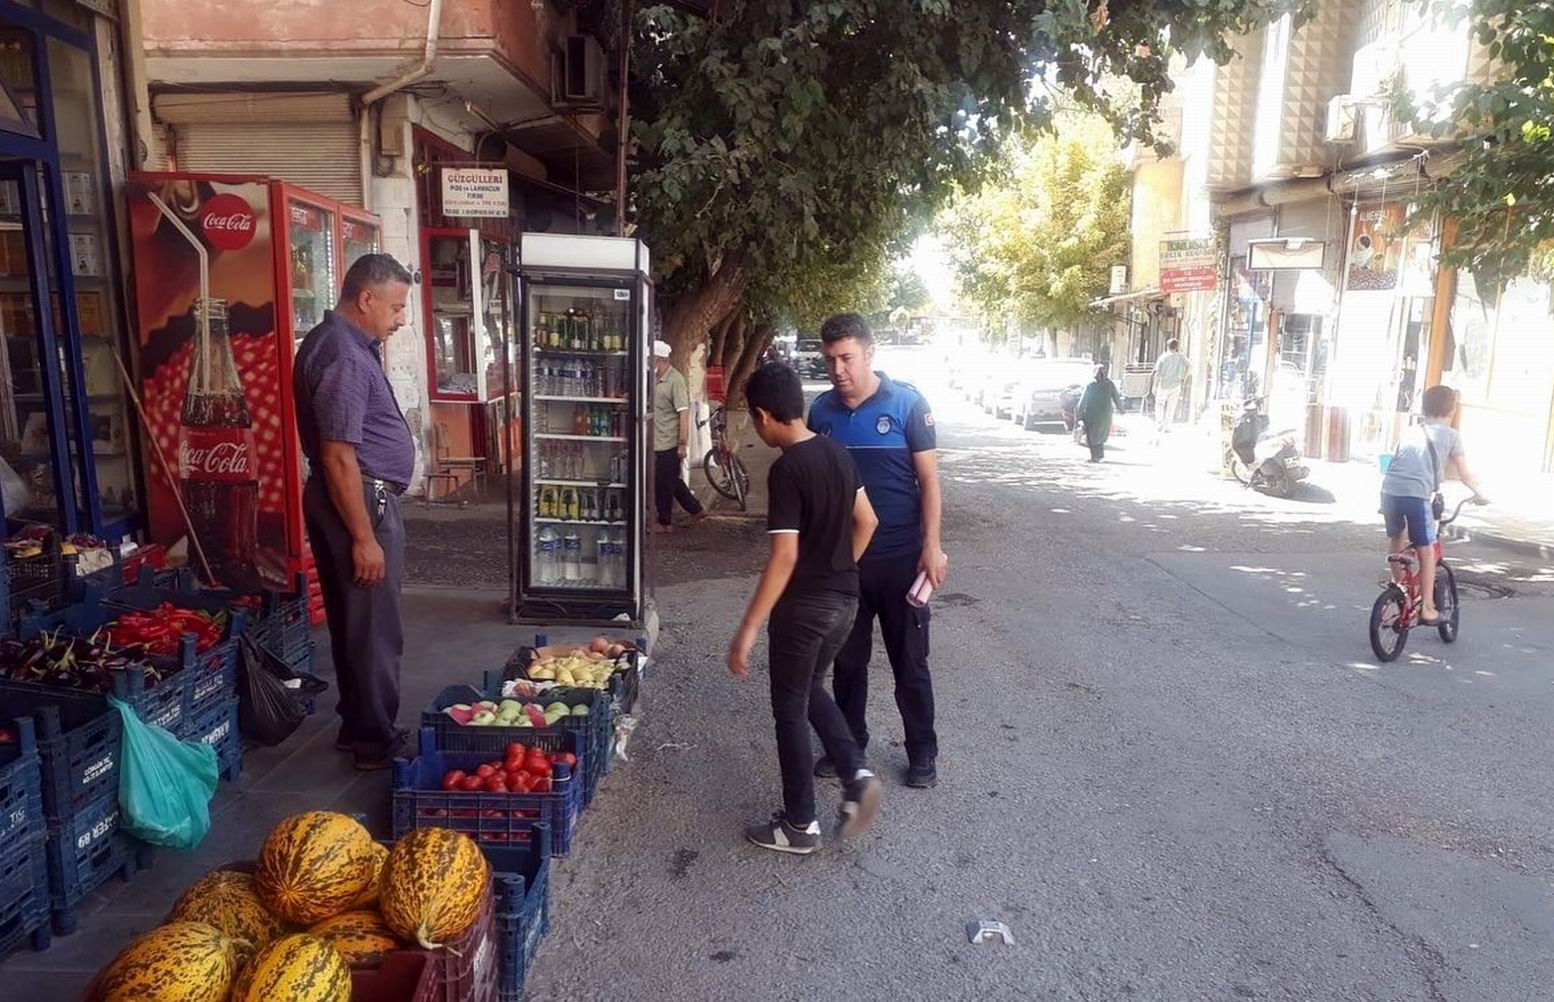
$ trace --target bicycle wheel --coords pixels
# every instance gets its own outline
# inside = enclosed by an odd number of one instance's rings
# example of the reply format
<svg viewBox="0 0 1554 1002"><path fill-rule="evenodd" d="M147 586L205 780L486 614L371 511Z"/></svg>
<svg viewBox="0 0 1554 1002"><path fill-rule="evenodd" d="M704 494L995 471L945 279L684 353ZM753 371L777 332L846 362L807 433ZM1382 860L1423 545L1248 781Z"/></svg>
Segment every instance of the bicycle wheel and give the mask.
<svg viewBox="0 0 1554 1002"><path fill-rule="evenodd" d="M1247 486L1251 484L1254 474L1254 470L1232 452L1229 457L1231 473L1240 484Z"/></svg>
<svg viewBox="0 0 1554 1002"><path fill-rule="evenodd" d="M748 471L740 458L731 452L728 464L731 469L731 480L737 495L735 499L738 503L741 511L746 511L750 482Z"/></svg>
<svg viewBox="0 0 1554 1002"><path fill-rule="evenodd" d="M1406 644L1408 628L1398 626L1403 617L1405 604L1402 592L1393 585L1383 590L1374 603L1370 618L1369 631L1371 647L1378 660L1385 663L1395 661L1401 654Z"/></svg>
<svg viewBox="0 0 1554 1002"><path fill-rule="evenodd" d="M738 489L730 472L720 460L719 450L715 447L706 452L703 462L703 469L709 483L717 493L727 498L743 503L738 493Z"/></svg>
<svg viewBox="0 0 1554 1002"><path fill-rule="evenodd" d="M1442 641L1449 644L1455 642L1459 634L1460 620L1460 607L1454 574L1449 565L1443 562L1438 567L1435 583L1435 596L1438 613L1441 618L1440 624L1437 628Z"/></svg>

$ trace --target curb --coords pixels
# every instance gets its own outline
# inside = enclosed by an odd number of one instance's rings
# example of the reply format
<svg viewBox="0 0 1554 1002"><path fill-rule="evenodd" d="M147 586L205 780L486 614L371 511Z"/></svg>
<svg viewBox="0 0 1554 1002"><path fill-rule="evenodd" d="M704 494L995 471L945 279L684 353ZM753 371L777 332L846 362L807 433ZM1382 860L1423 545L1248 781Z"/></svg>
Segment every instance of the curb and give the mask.
<svg viewBox="0 0 1554 1002"><path fill-rule="evenodd" d="M1488 544L1512 552L1542 560L1554 560L1554 546L1547 545L1530 540L1501 534L1491 529L1470 529L1450 524L1441 531L1446 538L1459 542Z"/></svg>

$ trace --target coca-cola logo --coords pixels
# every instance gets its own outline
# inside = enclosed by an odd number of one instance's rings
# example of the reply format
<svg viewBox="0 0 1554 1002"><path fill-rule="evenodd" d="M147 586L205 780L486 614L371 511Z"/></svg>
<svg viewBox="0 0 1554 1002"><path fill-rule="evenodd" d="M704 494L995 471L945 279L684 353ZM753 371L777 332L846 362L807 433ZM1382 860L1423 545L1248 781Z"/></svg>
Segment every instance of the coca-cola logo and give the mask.
<svg viewBox="0 0 1554 1002"><path fill-rule="evenodd" d="M208 242L216 249L234 251L244 248L253 240L257 229L257 216L247 201L234 194L221 192L205 203L200 215L201 227Z"/></svg>
<svg viewBox="0 0 1554 1002"><path fill-rule="evenodd" d="M251 479L248 443L231 441L197 442L186 439L180 445L180 464L182 476L187 479L206 480L242 481Z"/></svg>

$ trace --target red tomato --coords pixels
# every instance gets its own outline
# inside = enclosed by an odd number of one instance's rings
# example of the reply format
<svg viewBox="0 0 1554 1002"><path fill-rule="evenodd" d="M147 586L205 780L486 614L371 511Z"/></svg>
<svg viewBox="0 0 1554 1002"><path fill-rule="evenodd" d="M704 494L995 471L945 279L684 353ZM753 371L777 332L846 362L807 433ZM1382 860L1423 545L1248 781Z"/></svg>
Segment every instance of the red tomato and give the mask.
<svg viewBox="0 0 1554 1002"><path fill-rule="evenodd" d="M546 775L533 778L530 792L539 793L548 793L552 791L552 779Z"/></svg>
<svg viewBox="0 0 1554 1002"><path fill-rule="evenodd" d="M533 777L523 772L518 772L511 775L510 788L510 792L524 793L532 791Z"/></svg>
<svg viewBox="0 0 1554 1002"><path fill-rule="evenodd" d="M464 772L455 769L446 773L442 780L441 786L444 791L457 789L459 784L465 776Z"/></svg>
<svg viewBox="0 0 1554 1002"><path fill-rule="evenodd" d="M537 776L548 777L552 774L552 766L550 761L542 756L531 756L524 765L528 772Z"/></svg>
<svg viewBox="0 0 1554 1002"><path fill-rule="evenodd" d="M483 778L477 775L470 775L463 778L460 783L460 789L463 791L477 791L481 789L483 782Z"/></svg>
<svg viewBox="0 0 1554 1002"><path fill-rule="evenodd" d="M515 756L521 758L525 755L527 750L523 744L518 742L511 742L506 747L506 756L509 760Z"/></svg>
<svg viewBox="0 0 1554 1002"><path fill-rule="evenodd" d="M505 761L503 765L503 771L509 772L522 769L526 760L523 756L509 756Z"/></svg>
<svg viewBox="0 0 1554 1002"><path fill-rule="evenodd" d="M485 763L478 766L475 772L476 776L483 780L489 778L500 768L489 763Z"/></svg>
<svg viewBox="0 0 1554 1002"><path fill-rule="evenodd" d="M554 764L564 764L571 768L575 768L577 764L577 758L575 754L567 752L556 756L552 760Z"/></svg>
<svg viewBox="0 0 1554 1002"><path fill-rule="evenodd" d="M484 791L496 793L500 792L507 792L507 785L503 777L497 775L493 775L484 781Z"/></svg>

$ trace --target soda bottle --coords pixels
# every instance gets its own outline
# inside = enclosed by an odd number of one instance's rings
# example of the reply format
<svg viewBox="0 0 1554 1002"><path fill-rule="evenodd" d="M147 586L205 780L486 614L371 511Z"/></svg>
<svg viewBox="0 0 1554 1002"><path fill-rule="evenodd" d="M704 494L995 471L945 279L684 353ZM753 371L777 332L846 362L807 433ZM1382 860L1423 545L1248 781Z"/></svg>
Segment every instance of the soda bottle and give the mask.
<svg viewBox="0 0 1554 1002"><path fill-rule="evenodd" d="M194 532L216 581L232 589L253 589L262 585L257 566L257 531L258 483L254 430L230 341L226 302L204 298L196 304L197 331L187 387L180 414L179 455L180 490Z"/></svg>

